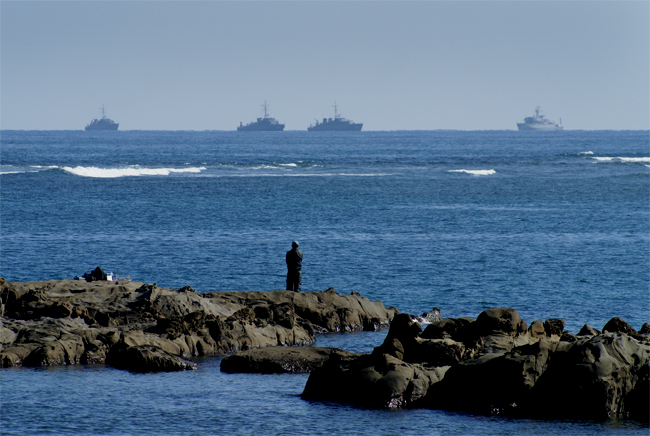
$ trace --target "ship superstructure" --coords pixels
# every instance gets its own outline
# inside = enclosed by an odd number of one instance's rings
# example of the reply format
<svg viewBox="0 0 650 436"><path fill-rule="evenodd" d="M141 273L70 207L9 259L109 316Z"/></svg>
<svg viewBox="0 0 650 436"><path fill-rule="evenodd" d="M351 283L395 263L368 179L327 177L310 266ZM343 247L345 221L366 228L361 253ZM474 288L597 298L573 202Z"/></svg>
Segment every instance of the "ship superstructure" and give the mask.
<svg viewBox="0 0 650 436"><path fill-rule="evenodd" d="M262 106L264 110L264 118L257 118L257 120L246 125L240 122L240 126L236 127L238 131L282 131L286 125L279 123L276 119L269 116L268 114L266 100Z"/></svg>
<svg viewBox="0 0 650 436"><path fill-rule="evenodd" d="M526 117L523 123L516 123L519 130L547 131L563 130L561 118L559 124L554 123L554 122L547 119L542 115L540 113L540 108L538 105L535 110L535 116L531 117Z"/></svg>
<svg viewBox="0 0 650 436"><path fill-rule="evenodd" d="M86 131L115 130L119 129L118 128L119 124L110 119L105 116L105 109L103 105L101 108L102 114L102 118L98 119L93 119L85 128Z"/></svg>
<svg viewBox="0 0 650 436"><path fill-rule="evenodd" d="M335 101L334 108L334 118L323 118L322 122L316 121L314 125L310 125L307 129L309 131L361 131L363 123L355 123L341 116L337 111L337 105Z"/></svg>

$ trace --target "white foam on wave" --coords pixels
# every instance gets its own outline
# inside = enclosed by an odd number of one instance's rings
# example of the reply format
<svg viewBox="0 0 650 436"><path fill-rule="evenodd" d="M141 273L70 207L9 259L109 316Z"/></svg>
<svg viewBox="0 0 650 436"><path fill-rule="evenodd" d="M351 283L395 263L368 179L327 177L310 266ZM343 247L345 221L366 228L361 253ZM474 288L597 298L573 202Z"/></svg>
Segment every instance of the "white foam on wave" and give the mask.
<svg viewBox="0 0 650 436"><path fill-rule="evenodd" d="M234 167L240 170L245 170L249 169L254 170L275 169L279 169L278 167L269 165L259 165L249 168L240 168Z"/></svg>
<svg viewBox="0 0 650 436"><path fill-rule="evenodd" d="M628 163L641 163L650 162L650 157L594 157L592 158L600 162L612 162L612 161Z"/></svg>
<svg viewBox="0 0 650 436"><path fill-rule="evenodd" d="M213 177L249 177L253 178L258 177L340 177L381 177L394 175L391 173L284 173L280 174L276 173L250 173L246 174L237 174L213 175Z"/></svg>
<svg viewBox="0 0 650 436"><path fill-rule="evenodd" d="M206 169L205 167L173 168L142 168L137 166L118 168L110 168L84 167L78 166L76 167L61 167L62 170L72 174L84 177L105 178L111 178L135 176L165 176L174 173L198 173Z"/></svg>
<svg viewBox="0 0 650 436"><path fill-rule="evenodd" d="M46 171L52 169L59 168L56 166L45 166L35 165L27 167L17 167L10 165L5 166L0 166L0 175L9 174L16 174L33 173L37 172Z"/></svg>
<svg viewBox="0 0 650 436"><path fill-rule="evenodd" d="M271 169L282 170L288 167L292 168L297 167L297 163L289 163L285 164L279 163L273 163L271 164L264 164L256 165L252 167L248 168L240 168L243 170L250 169L254 170L267 169Z"/></svg>
<svg viewBox="0 0 650 436"><path fill-rule="evenodd" d="M470 174L476 176L481 176L492 175L496 173L497 172L493 169L485 170L473 170L460 169L456 170L450 170L447 172L452 172L465 173Z"/></svg>
<svg viewBox="0 0 650 436"><path fill-rule="evenodd" d="M591 155L595 154L591 151L585 151L587 152L581 152L577 154L579 155Z"/></svg>

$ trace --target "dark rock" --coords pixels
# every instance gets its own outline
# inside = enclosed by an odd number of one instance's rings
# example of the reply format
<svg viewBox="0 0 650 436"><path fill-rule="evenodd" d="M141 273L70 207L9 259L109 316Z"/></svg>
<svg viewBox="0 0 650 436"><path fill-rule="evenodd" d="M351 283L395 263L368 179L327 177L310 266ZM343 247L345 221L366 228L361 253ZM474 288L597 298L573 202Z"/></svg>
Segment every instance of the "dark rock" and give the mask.
<svg viewBox="0 0 650 436"><path fill-rule="evenodd" d="M451 318L446 318L439 321L434 321L429 324L422 333L420 337L427 339L453 339L454 341L463 342L467 341L471 337L473 337L473 330L471 326L476 320L469 318L459 318L455 319Z"/></svg>
<svg viewBox="0 0 650 436"><path fill-rule="evenodd" d="M603 328L603 333L609 332L612 333L625 333L629 335L633 335L638 333L626 322L619 317L615 317L609 320Z"/></svg>
<svg viewBox="0 0 650 436"><path fill-rule="evenodd" d="M636 382L625 398L624 410L622 412L628 417L647 424L650 420L650 364L640 365L640 367L631 373L636 380Z"/></svg>
<svg viewBox="0 0 650 436"><path fill-rule="evenodd" d="M0 324L0 350L14 343L17 337L17 333L6 327Z"/></svg>
<svg viewBox="0 0 650 436"><path fill-rule="evenodd" d="M484 414L510 414L522 401L526 393L532 388L543 372L551 350L555 345L547 339L543 338L533 344L516 348L516 351L505 354L486 354L477 359L467 360L450 368L441 382L433 386L427 396L421 403L423 407L461 411Z"/></svg>
<svg viewBox="0 0 650 436"><path fill-rule="evenodd" d="M497 332L501 332L511 336L514 336L522 332L520 316L516 310L509 308L494 308L485 310L477 317L475 325L476 331L479 336L488 336Z"/></svg>
<svg viewBox="0 0 650 436"><path fill-rule="evenodd" d="M123 347L117 346L112 348L107 357L106 362L115 368L128 370L132 372L165 372L189 370L196 368L196 364L174 355L172 355L161 349L150 345L141 345L137 346L127 346Z"/></svg>
<svg viewBox="0 0 650 436"><path fill-rule="evenodd" d="M559 347L553 352L546 369L530 391L525 400L520 403L525 410L526 416L557 419L593 419L600 420L609 418L648 415L648 409L640 410L640 404L647 406L650 392L647 382L647 377L650 354L650 347L625 334L609 333L590 337L582 337L572 343L566 343L564 348Z"/></svg>
<svg viewBox="0 0 650 436"><path fill-rule="evenodd" d="M322 367L314 370L310 375L302 395L303 399L323 401L328 400L357 404L371 408L402 408L410 406L425 395L430 387L441 379L448 367L431 369L426 369L420 365L406 363L390 355L377 353L369 355L363 355L359 357L346 357L334 355L324 363Z"/></svg>
<svg viewBox="0 0 650 436"><path fill-rule="evenodd" d="M525 345L537 341L537 339L532 339L527 335L513 336L500 332L480 338L480 340L474 347L469 349L465 354L464 359L470 359L477 358L485 354L496 355L500 355L510 351L515 347Z"/></svg>
<svg viewBox="0 0 650 436"><path fill-rule="evenodd" d="M310 322L313 326L329 332L375 330L388 327L390 321L398 311L393 307L386 309L380 301L373 302L366 298L354 295L339 295L332 287L327 290L316 293L304 293L295 294L292 302L295 306L296 315Z"/></svg>
<svg viewBox="0 0 650 436"><path fill-rule="evenodd" d="M646 335L650 335L650 322L645 322L639 331L640 334Z"/></svg>
<svg viewBox="0 0 650 436"><path fill-rule="evenodd" d="M90 273L84 273L83 277L87 282L100 281L106 281L107 279L107 274L104 273L102 269L98 266L97 268Z"/></svg>
<svg viewBox="0 0 650 436"><path fill-rule="evenodd" d="M294 307L291 303L287 302L288 303L282 303L274 307L273 312L273 318L274 322L286 328L291 329L294 327L295 323L296 315L295 317Z"/></svg>
<svg viewBox="0 0 650 436"><path fill-rule="evenodd" d="M33 321L21 321L3 320L3 332L7 330L15 335L12 344L5 344L0 352L0 363L2 367L17 366L49 366L75 364L82 363L82 357L84 350L83 338L79 333L88 327L82 320L44 318L37 324ZM88 329L89 336L97 333L93 330Z"/></svg>
<svg viewBox="0 0 650 436"><path fill-rule="evenodd" d="M299 348L277 347L269 347L242 351L225 357L221 363L221 371L228 373L262 373L266 374L277 373L308 373L319 367L334 354L340 357L349 357L356 356L356 354L334 348L311 347Z"/></svg>
<svg viewBox="0 0 650 436"><path fill-rule="evenodd" d="M462 361L466 353L466 348L462 342L457 342L450 339L424 339L418 338L415 343L407 347L404 352L404 361L410 363L419 363L429 367L440 367L454 365Z"/></svg>
<svg viewBox="0 0 650 436"><path fill-rule="evenodd" d="M430 312L426 312L419 316L415 316L414 319L419 322L422 323L430 323L440 321L442 320L440 308L436 307L434 307Z"/></svg>
<svg viewBox="0 0 650 436"><path fill-rule="evenodd" d="M270 323L273 319L273 313L268 306L263 305L259 305L254 307L253 306L254 313L256 318L264 320L268 320Z"/></svg>
<svg viewBox="0 0 650 436"><path fill-rule="evenodd" d="M71 318L79 318L83 319L86 324L90 325L94 324L94 317L90 315L90 314L87 308L82 306L77 306L72 308L71 315L70 313Z"/></svg>
<svg viewBox="0 0 650 436"><path fill-rule="evenodd" d="M424 333L420 336L421 324L408 314L398 314L393 319L387 336L382 345L373 349L373 354L388 354L408 363L420 363L429 366L445 366L454 364L462 360L465 350L464 345L446 337L442 339L431 339L423 337ZM438 329L442 326L449 324L442 320L435 323L434 329ZM439 333L440 329L434 332Z"/></svg>
<svg viewBox="0 0 650 436"><path fill-rule="evenodd" d="M557 336L557 337L561 336L565 326L565 319L547 319L544 323L545 332L548 337Z"/></svg>
<svg viewBox="0 0 650 436"><path fill-rule="evenodd" d="M425 407L465 411L484 414L502 414L549 419L605 419L617 417L647 416L647 399L650 395L650 390L645 382L650 355L650 347L627 335L609 334L590 337L582 337L573 342L561 342L542 339L535 343L520 347L501 355L485 355L478 359L465 361L450 368L441 382L432 386L420 405Z"/></svg>
<svg viewBox="0 0 650 436"><path fill-rule="evenodd" d="M370 354L351 358L331 358L310 375L303 397L314 400L329 400L360 404L366 407L390 408L397 407L419 407L547 419L586 419L633 418L648 422L650 390L650 340L644 336L639 339L625 333L609 333L590 336L577 336L564 331L564 320L547 320L545 326L539 321L522 333L524 324L512 310L497 310L485 311L478 326L468 324L475 340L462 343L450 339L452 334L458 335L457 323L447 320L435 323L429 332L430 339L418 334L420 325L404 313L395 317L385 341Z"/></svg>
<svg viewBox="0 0 650 436"><path fill-rule="evenodd" d="M96 311L94 316L94 320L101 326L106 327L113 326L117 325L117 323L113 321L113 320L109 314L104 313L100 311Z"/></svg>
<svg viewBox="0 0 650 436"><path fill-rule="evenodd" d="M524 335L528 334L528 326L526 321L522 319L519 324L518 327L517 335Z"/></svg>
<svg viewBox="0 0 650 436"><path fill-rule="evenodd" d="M540 320L536 320L531 323L531 324L528 330L529 335L533 338L542 338L546 337L546 332L544 324Z"/></svg>
<svg viewBox="0 0 650 436"><path fill-rule="evenodd" d="M572 333L564 331L561 336L559 340L562 342L574 342L577 340L577 336Z"/></svg>
<svg viewBox="0 0 650 436"><path fill-rule="evenodd" d="M603 328L603 333L608 332L613 332L624 333L642 341L644 340L645 336L639 333L626 322L620 318L614 316Z"/></svg>
<svg viewBox="0 0 650 436"><path fill-rule="evenodd" d="M383 344L375 349L372 353L379 354L387 354L395 357L401 360L405 360L405 351L407 347L412 348L416 345L416 339L422 330L420 323L413 320L412 316L406 313L402 313L395 316L391 322L389 331Z"/></svg>
<svg viewBox="0 0 650 436"><path fill-rule="evenodd" d="M40 317L61 318L65 318L71 316L72 312L72 305L67 302L54 302L53 304L44 306L39 313Z"/></svg>
<svg viewBox="0 0 650 436"><path fill-rule="evenodd" d="M79 361L82 364L102 364L106 362L106 356L110 348L110 344L108 341L104 341L90 337L88 338L84 338L83 342L84 348Z"/></svg>
<svg viewBox="0 0 650 436"><path fill-rule="evenodd" d="M585 324L578 333L577 336L594 336L600 333L587 324Z"/></svg>
<svg viewBox="0 0 650 436"><path fill-rule="evenodd" d="M144 330L148 333L152 333L164 336L172 340L186 334L192 334L188 325L182 318L162 318L157 320L156 325Z"/></svg>
<svg viewBox="0 0 650 436"><path fill-rule="evenodd" d="M79 364L82 363L82 356L85 348L83 342L78 336L68 335L68 338L62 338L58 341L45 344L37 348L24 358L23 362L23 366L53 366Z"/></svg>
<svg viewBox="0 0 650 436"><path fill-rule="evenodd" d="M254 348L273 346L306 346L314 343L316 331L338 331L371 330L386 327L397 310L385 308L381 302L373 302L359 295L341 296L332 289L320 292L295 293L285 291L196 293L189 287L178 289L161 288L156 285L130 282L62 280L56 281L0 284L2 323L0 327L0 365L5 366L30 365L35 366L117 362L117 350L126 353L127 348L145 347L149 351L158 349L179 359L187 359L196 356L221 355ZM140 362L151 361L157 371L159 360L138 358ZM313 325L311 319L321 323ZM183 365L170 365L179 368Z"/></svg>
<svg viewBox="0 0 650 436"><path fill-rule="evenodd" d="M0 353L0 367L5 368L14 367L23 365L24 359L28 357L34 350L40 347L37 343L28 343L26 344L19 344L10 346L4 349Z"/></svg>

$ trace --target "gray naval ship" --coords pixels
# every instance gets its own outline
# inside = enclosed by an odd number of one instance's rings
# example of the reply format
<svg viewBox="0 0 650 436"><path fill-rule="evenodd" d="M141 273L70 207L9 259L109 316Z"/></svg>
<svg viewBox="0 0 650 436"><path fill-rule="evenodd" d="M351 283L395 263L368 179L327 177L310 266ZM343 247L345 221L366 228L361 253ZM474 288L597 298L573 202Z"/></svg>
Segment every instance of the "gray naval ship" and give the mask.
<svg viewBox="0 0 650 436"><path fill-rule="evenodd" d="M105 111L104 106L101 107L102 115L102 119L93 119L85 128L86 131L113 130L117 130L119 125L119 124L110 119L105 116Z"/></svg>
<svg viewBox="0 0 650 436"><path fill-rule="evenodd" d="M286 125L280 123L274 118L268 116L266 100L262 106L264 109L264 118L257 118L257 120L246 125L240 122L240 126L236 127L238 131L282 131Z"/></svg>
<svg viewBox="0 0 650 436"><path fill-rule="evenodd" d="M538 105L535 110L535 117L526 117L523 123L517 123L518 130L523 131L523 130L530 131L552 131L563 130L561 118L559 124L554 123L554 122L547 119L542 115L540 113L540 108Z"/></svg>
<svg viewBox="0 0 650 436"><path fill-rule="evenodd" d="M322 123L320 123L317 119L315 125L311 125L306 129L309 131L361 131L363 123L355 123L350 120L343 118L338 114L337 110L337 106L335 102L334 107L334 118L323 118Z"/></svg>

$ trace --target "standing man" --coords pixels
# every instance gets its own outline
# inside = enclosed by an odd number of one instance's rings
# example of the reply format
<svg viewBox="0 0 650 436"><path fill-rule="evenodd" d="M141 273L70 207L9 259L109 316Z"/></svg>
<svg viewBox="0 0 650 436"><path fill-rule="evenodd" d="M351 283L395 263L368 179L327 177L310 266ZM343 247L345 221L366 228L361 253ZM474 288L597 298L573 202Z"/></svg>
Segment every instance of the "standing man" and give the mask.
<svg viewBox="0 0 650 436"><path fill-rule="evenodd" d="M303 255L302 251L298 249L299 245L297 241L292 241L292 249L286 253L286 261L288 270L287 277L287 290L291 291L300 292L301 284L301 268Z"/></svg>

